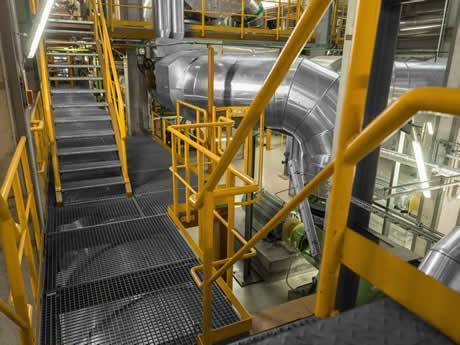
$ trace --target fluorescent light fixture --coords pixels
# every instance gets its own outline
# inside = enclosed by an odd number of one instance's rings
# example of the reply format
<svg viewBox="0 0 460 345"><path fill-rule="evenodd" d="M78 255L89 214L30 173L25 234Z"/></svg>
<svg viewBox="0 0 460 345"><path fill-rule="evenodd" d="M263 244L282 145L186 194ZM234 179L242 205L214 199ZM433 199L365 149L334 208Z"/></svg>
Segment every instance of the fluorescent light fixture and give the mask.
<svg viewBox="0 0 460 345"><path fill-rule="evenodd" d="M429 186L427 174L421 146L419 141L414 140L413 139L412 144L417 166L419 178L422 182L421 185L423 189L425 189L429 188ZM429 198L431 198L431 193L428 189L423 192L424 197Z"/></svg>
<svg viewBox="0 0 460 345"><path fill-rule="evenodd" d="M30 33L33 34L33 38L29 46L29 52L27 56L29 59L33 58L36 52L43 33L50 13L54 3L54 0L46 0L43 4L40 12L35 18L34 24Z"/></svg>
<svg viewBox="0 0 460 345"><path fill-rule="evenodd" d="M426 124L427 130L430 136L431 134L431 137L434 133L432 122L427 122Z"/></svg>

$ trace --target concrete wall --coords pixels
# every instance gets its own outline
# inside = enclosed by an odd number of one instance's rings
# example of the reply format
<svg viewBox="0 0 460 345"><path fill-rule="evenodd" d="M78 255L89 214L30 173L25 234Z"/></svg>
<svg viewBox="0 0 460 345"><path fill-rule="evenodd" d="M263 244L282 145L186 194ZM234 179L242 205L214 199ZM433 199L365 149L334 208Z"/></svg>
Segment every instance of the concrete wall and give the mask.
<svg viewBox="0 0 460 345"><path fill-rule="evenodd" d="M13 117L11 111L11 105L9 102L8 92L6 88L6 83L4 70L5 66L3 56L0 51L0 182L3 178L11 157L14 152L16 144Z"/></svg>

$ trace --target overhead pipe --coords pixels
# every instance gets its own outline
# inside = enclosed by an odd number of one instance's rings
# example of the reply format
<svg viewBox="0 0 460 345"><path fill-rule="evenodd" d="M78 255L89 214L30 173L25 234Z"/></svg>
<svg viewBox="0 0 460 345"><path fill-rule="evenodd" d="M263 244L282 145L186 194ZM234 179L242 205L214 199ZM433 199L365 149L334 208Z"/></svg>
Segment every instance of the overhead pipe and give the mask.
<svg viewBox="0 0 460 345"><path fill-rule="evenodd" d="M286 76L265 109L265 124L267 128L284 132L292 136L300 144L299 167L304 184L326 166L330 159L332 151L333 134L335 123L339 78L339 74L309 60L303 56L294 61ZM181 100L206 108L207 104L208 70L207 50L189 50L185 48L180 51L169 55L158 61L155 66L156 86L156 98L164 106L174 109L176 101ZM216 106L249 105L257 94L276 61L274 56L238 55L224 55L216 59L215 68L214 96ZM394 66L391 92L390 96L395 96L414 87L443 85L445 65L441 64L413 62L396 62ZM318 195L325 196L326 190L324 188L318 191Z"/></svg>
<svg viewBox="0 0 460 345"><path fill-rule="evenodd" d="M184 0L151 0L146 2L148 4L153 2L153 25L156 38L171 38L180 40L184 38L185 31L184 14Z"/></svg>

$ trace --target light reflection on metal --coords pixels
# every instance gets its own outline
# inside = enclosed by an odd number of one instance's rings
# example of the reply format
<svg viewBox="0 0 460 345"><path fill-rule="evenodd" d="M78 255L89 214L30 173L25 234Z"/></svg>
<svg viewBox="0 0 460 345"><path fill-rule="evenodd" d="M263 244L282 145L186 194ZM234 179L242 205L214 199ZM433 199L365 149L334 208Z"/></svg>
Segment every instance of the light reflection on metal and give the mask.
<svg viewBox="0 0 460 345"><path fill-rule="evenodd" d="M421 271L444 284L456 291L460 293L460 227L456 227L436 244L431 249L419 267Z"/></svg>

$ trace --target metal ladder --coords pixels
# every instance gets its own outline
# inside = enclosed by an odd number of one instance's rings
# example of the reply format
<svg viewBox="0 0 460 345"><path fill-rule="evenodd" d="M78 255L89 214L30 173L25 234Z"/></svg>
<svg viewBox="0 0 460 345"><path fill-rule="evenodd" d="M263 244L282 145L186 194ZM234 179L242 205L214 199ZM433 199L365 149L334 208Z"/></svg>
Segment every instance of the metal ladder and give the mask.
<svg viewBox="0 0 460 345"><path fill-rule="evenodd" d="M57 202L62 202L59 192L63 193L65 201L66 194L91 193L123 193L123 185L129 195L131 189L128 178L123 176L120 154L110 112L105 97L106 93L101 66L101 58L97 52L93 20L79 20L50 18L45 32L46 36L44 40L45 46L52 107L55 131L58 170L62 186L60 191L56 188Z"/></svg>

